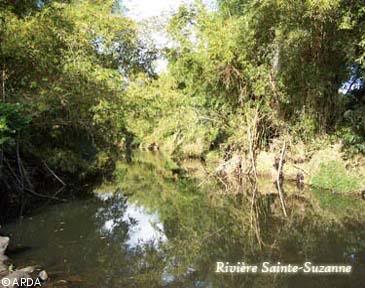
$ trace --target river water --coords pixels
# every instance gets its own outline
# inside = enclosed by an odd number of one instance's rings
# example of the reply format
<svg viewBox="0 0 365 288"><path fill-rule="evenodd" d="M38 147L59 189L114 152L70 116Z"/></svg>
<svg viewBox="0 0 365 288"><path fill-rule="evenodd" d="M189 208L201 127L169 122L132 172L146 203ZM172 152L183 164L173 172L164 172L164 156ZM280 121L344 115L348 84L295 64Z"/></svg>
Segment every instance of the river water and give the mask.
<svg viewBox="0 0 365 288"><path fill-rule="evenodd" d="M299 287L314 288L352 287L357 288L365 287L365 204L353 197L344 197L323 191L307 190L302 191L290 186L286 188L289 219L283 219L278 199L266 190L274 188L264 185L258 198L253 213L251 203L245 192L236 194L222 193L222 188L211 181L186 177L175 177L176 164L158 154L139 153L134 155L132 162L118 161L114 179L95 188L95 194L86 198L41 208L32 215L16 221L4 227L2 233L10 236L13 241L9 251L11 260L16 266L29 265L39 265L46 268L51 278L46 287L92 287L105 288L140 287ZM307 261L318 264L341 264L352 265L353 272L349 275L269 274L229 274L215 273L217 260L232 263L242 262L259 265L263 262L302 264Z"/></svg>

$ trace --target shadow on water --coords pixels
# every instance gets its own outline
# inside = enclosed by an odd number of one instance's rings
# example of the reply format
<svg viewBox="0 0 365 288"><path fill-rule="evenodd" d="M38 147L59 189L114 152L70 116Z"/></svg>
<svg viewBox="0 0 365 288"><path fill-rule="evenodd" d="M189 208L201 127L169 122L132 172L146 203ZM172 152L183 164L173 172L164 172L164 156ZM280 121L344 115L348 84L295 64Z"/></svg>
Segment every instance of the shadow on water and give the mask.
<svg viewBox="0 0 365 288"><path fill-rule="evenodd" d="M365 273L365 229L364 205L356 200L320 191L300 191L290 186L285 187L289 219L283 219L278 196L272 193L259 193L256 204L257 225L252 229L251 207L249 185L244 193L230 195L218 193L221 188L215 183L206 181L201 185L189 178L175 179L176 164L158 154L146 153L136 153L130 163L118 162L114 180L95 189L95 197L48 207L41 212L8 225L3 232L11 236L13 245L10 249L12 260L16 265L35 264L46 267L50 274L54 287L255 287L332 287L364 287ZM243 262L250 264L259 264L265 261L302 264L307 261L315 263L349 263L354 265L354 272L350 275L288 275L240 274L236 275L215 273L216 261ZM272 183L260 183L259 191L272 191ZM262 246L258 245L257 230Z"/></svg>

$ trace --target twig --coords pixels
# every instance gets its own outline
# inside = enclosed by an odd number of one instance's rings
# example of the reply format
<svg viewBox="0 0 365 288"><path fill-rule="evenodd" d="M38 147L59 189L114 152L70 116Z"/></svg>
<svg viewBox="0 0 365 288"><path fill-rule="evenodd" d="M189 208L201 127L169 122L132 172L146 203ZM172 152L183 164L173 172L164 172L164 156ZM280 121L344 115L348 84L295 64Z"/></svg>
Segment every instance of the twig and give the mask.
<svg viewBox="0 0 365 288"><path fill-rule="evenodd" d="M221 179L222 178L217 175L216 177L225 187L227 193L228 188L227 184Z"/></svg>
<svg viewBox="0 0 365 288"><path fill-rule="evenodd" d="M287 217L287 214L285 206L284 198L281 187L281 180L280 180L282 173L283 163L285 155L286 147L286 143L284 139L284 141L280 159L277 176L276 183L277 181L277 186L279 194L281 204L283 212L285 217Z"/></svg>
<svg viewBox="0 0 365 288"><path fill-rule="evenodd" d="M23 187L20 187L21 190L29 193L33 195L38 197L45 198L58 201L65 201L56 197L55 197L58 193L62 191L64 187L58 190L54 196L49 196L41 194L40 194L36 192L32 189L27 188ZM17 176L16 174L11 167L11 166L6 160L5 162L7 165L9 170L19 184L21 186L22 186L22 182L21 181Z"/></svg>
<svg viewBox="0 0 365 288"><path fill-rule="evenodd" d="M33 189L24 188L23 190L35 196L42 198L50 199L52 200L65 202L65 200L55 197L42 194L40 194L32 190Z"/></svg>
<svg viewBox="0 0 365 288"><path fill-rule="evenodd" d="M20 180L14 171L11 167L12 166L8 163L9 162L5 160L5 162L7 165L9 170L13 176L20 186L21 186L21 182Z"/></svg>
<svg viewBox="0 0 365 288"><path fill-rule="evenodd" d="M6 78L6 69L5 64L3 64L2 75L2 100L5 104L6 98L5 84Z"/></svg>
<svg viewBox="0 0 365 288"><path fill-rule="evenodd" d="M21 179L21 181L19 183L21 187L22 191L24 188L24 178L23 171L21 166L21 162L19 148L19 141L17 141L16 148L16 153L18 169Z"/></svg>
<svg viewBox="0 0 365 288"><path fill-rule="evenodd" d="M262 248L263 242L260 235L260 227L258 222L259 216L258 218L257 203L257 192L258 194L257 188L258 178L256 166L256 151L258 147L258 143L257 142L259 137L258 135L258 131L257 127L259 119L258 114L258 109L256 109L254 118L252 122L252 126L250 126L247 132L249 140L249 150L251 161L253 175L254 177L253 181L254 182L250 181L253 187L253 191L252 193L251 202L250 221L251 229L253 229L260 248Z"/></svg>
<svg viewBox="0 0 365 288"><path fill-rule="evenodd" d="M55 197L65 189L65 186L62 187L56 191L54 195L52 196Z"/></svg>
<svg viewBox="0 0 365 288"><path fill-rule="evenodd" d="M304 169L294 164L292 164L293 167L299 170L300 170L307 175L310 175L309 172L308 172Z"/></svg>
<svg viewBox="0 0 365 288"><path fill-rule="evenodd" d="M19 158L19 164L22 171L22 173L27 183L30 188L30 189L34 190L33 185L30 180L27 174L27 172L20 157Z"/></svg>
<svg viewBox="0 0 365 288"><path fill-rule="evenodd" d="M359 79L355 77L355 78L351 83L348 88L345 94L346 95L347 94L351 91L352 87L356 82L356 81Z"/></svg>
<svg viewBox="0 0 365 288"><path fill-rule="evenodd" d="M4 103L6 102L5 89L6 72L5 68L5 64L3 64L2 79L2 102ZM2 176L2 172L4 157L4 152L3 150L4 144L1 144L0 155L0 177Z"/></svg>
<svg viewBox="0 0 365 288"><path fill-rule="evenodd" d="M61 178L57 176L55 172L47 165L45 161L42 161L45 166L50 173L64 186L66 186L66 184Z"/></svg>
<svg viewBox="0 0 365 288"><path fill-rule="evenodd" d="M217 230L211 233L208 233L210 234L204 236L202 240L204 241L209 239L211 237L218 234L219 233L226 228L224 227L222 227Z"/></svg>

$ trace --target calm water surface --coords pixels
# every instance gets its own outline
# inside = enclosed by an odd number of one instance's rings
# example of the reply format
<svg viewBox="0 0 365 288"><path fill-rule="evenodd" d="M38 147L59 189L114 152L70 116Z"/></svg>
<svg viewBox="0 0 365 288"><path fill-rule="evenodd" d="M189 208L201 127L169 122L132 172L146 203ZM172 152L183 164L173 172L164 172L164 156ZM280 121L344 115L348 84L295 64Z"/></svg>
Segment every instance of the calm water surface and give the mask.
<svg viewBox="0 0 365 288"><path fill-rule="evenodd" d="M186 178L178 180L174 173L177 165L157 154L139 153L134 156L131 163L119 162L115 174L115 181L103 184L95 189L95 196L89 198L43 208L33 215L8 225L2 232L12 237L11 258L16 265L40 265L46 268L52 278L49 287L96 287L100 288L141 287L314 287L349 287L360 288L365 287L365 220L363 216L365 205L356 199L335 195L322 191L298 191L287 188L287 200L290 217L283 220L277 198L267 193L258 198L253 221L250 202L244 195L248 191L235 195L221 195L219 187L206 181L202 186L198 180ZM301 264L308 260L314 263L350 263L355 269L351 275L340 276L278 275L224 275L215 273L216 261L242 262L258 264L264 261ZM274 189L269 185L262 190Z"/></svg>

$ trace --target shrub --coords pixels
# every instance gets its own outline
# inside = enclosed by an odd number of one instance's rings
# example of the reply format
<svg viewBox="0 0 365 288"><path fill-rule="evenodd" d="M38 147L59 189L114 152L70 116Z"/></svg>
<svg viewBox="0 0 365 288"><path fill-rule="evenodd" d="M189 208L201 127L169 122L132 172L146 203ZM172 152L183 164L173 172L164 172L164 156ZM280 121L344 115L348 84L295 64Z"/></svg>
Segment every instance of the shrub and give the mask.
<svg viewBox="0 0 365 288"><path fill-rule="evenodd" d="M12 144L15 140L16 136L27 127L30 122L30 117L24 115L24 109L23 105L17 104L4 103L0 103L0 144Z"/></svg>
<svg viewBox="0 0 365 288"><path fill-rule="evenodd" d="M343 193L354 192L360 188L360 179L354 176L350 175L348 171L347 171L343 162L335 160L321 163L318 170L313 176L311 180L312 185L318 188L328 189L334 192L339 192Z"/></svg>

